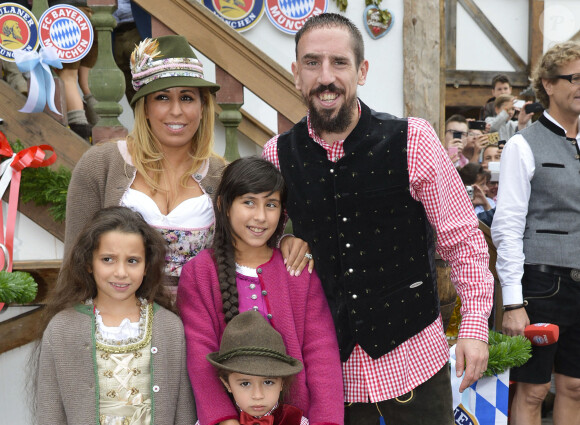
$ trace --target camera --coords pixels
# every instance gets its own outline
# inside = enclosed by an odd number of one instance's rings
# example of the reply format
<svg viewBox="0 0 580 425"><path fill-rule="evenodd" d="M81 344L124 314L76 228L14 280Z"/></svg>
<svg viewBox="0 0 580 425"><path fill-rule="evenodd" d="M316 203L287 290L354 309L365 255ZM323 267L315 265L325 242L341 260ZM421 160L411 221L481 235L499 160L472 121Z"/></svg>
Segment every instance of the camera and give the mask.
<svg viewBox="0 0 580 425"><path fill-rule="evenodd" d="M468 124L469 129L475 129L483 131L485 131L486 127L486 123L485 121L477 120L475 121L469 121Z"/></svg>
<svg viewBox="0 0 580 425"><path fill-rule="evenodd" d="M504 145L505 147L506 141L507 140L499 140L497 143L499 149L503 149Z"/></svg>
<svg viewBox="0 0 580 425"><path fill-rule="evenodd" d="M541 103L536 102L534 103L528 104L524 106L525 112L526 114L539 112L543 112L544 109Z"/></svg>
<svg viewBox="0 0 580 425"><path fill-rule="evenodd" d="M452 134L454 139L462 139L463 135L463 132L459 131L453 131L453 133Z"/></svg>
<svg viewBox="0 0 580 425"><path fill-rule="evenodd" d="M467 186L465 186L469 199L472 200L474 199L474 191L473 186L469 185Z"/></svg>

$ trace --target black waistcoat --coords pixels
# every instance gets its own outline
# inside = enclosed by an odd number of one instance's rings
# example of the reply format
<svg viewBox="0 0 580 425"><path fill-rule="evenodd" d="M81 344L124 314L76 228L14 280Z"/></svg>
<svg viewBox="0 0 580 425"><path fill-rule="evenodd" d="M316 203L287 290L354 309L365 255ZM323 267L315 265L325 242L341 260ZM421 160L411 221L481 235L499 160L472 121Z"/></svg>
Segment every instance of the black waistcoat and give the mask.
<svg viewBox="0 0 580 425"><path fill-rule="evenodd" d="M436 283L433 236L422 205L410 196L407 157L407 120L372 111L361 102L362 111L359 123L344 142L345 156L335 163L327 159L325 150L308 136L306 118L278 138L278 152L281 169L288 188L287 210L292 221L294 234L310 243L316 267L333 315L342 361L346 361L357 342L373 358L380 357L423 329L437 318L439 311Z"/></svg>

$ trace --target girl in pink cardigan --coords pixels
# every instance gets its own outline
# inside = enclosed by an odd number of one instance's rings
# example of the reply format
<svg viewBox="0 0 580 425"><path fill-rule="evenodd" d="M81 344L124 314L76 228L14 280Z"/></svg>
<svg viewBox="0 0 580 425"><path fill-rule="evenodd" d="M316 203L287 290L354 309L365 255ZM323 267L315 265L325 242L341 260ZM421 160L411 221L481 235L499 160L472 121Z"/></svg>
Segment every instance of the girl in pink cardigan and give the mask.
<svg viewBox="0 0 580 425"><path fill-rule="evenodd" d="M298 276L289 276L280 251L274 247L283 230L284 224L283 210L286 196L283 178L273 165L259 157L247 157L235 161L226 168L216 194L215 214L216 222L213 250L203 251L184 266L179 283L177 303L184 324L187 346L187 365L194 392L200 425L238 425L239 413L223 387L213 368L205 359L208 354L219 350L221 338L226 324L240 312L251 310L259 311L282 336L290 356L302 361L304 368L297 376L289 392L286 402L301 409L312 425L343 425L343 391L341 367L335 332L327 302L319 280L315 273L305 271Z"/></svg>

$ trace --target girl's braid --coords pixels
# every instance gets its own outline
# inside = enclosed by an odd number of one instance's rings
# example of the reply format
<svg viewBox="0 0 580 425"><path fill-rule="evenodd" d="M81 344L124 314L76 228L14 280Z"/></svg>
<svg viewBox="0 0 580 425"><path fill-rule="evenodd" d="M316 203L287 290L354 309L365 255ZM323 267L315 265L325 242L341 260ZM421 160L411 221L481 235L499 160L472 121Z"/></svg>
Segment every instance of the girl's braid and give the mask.
<svg viewBox="0 0 580 425"><path fill-rule="evenodd" d="M239 309L238 294L236 282L236 271L234 251L231 241L218 240L222 237L216 232L213 245L214 249L215 261L217 266L218 278L220 285L220 289L222 296L223 312L225 317L225 322L227 323L234 317L239 314Z"/></svg>

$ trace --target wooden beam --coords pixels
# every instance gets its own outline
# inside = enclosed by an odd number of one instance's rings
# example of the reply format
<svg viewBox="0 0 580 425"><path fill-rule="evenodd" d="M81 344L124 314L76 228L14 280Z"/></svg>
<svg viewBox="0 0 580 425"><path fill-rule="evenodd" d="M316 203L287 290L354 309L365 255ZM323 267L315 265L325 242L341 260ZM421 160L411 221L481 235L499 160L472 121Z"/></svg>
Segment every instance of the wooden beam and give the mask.
<svg viewBox="0 0 580 425"><path fill-rule="evenodd" d="M451 86L446 86L445 97L446 106L453 107L465 107L469 108L476 107L483 107L487 101L491 96L491 90L489 86L485 87L479 86L461 86L457 87ZM515 96L519 95L521 89L515 87L511 93Z"/></svg>
<svg viewBox="0 0 580 425"><path fill-rule="evenodd" d="M519 72L489 71L468 71L447 69L446 74L446 84L456 86L469 85L486 86L490 87L492 78L499 73L505 74L509 79L512 85L516 87L527 87L529 83L527 71Z"/></svg>
<svg viewBox="0 0 580 425"><path fill-rule="evenodd" d="M445 0L445 35L446 67L448 69L456 69L456 37L457 15L457 0Z"/></svg>
<svg viewBox="0 0 580 425"><path fill-rule="evenodd" d="M15 261L13 265L13 270L27 272L31 274L38 286L38 292L36 298L29 304L45 304L48 293L56 286L57 278L62 264L62 260L36 260L32 261Z"/></svg>
<svg viewBox="0 0 580 425"><path fill-rule="evenodd" d="M184 35L193 46L216 64L226 70L246 87L276 110L282 113L293 122L300 120L306 113L306 107L299 92L295 88L293 78L289 70L286 70L238 33L219 19L210 11L196 0L135 0L139 5L152 15L158 17L171 31Z"/></svg>
<svg viewBox="0 0 580 425"><path fill-rule="evenodd" d="M530 76L543 56L543 21L542 23L544 8L544 0L529 0L529 36L528 34L529 42L529 60L528 73Z"/></svg>
<svg viewBox="0 0 580 425"><path fill-rule="evenodd" d="M510 63L514 67L516 71L527 71L527 65L514 49L489 20L486 16L476 4L474 0L458 0L465 10L488 37L502 54Z"/></svg>
<svg viewBox="0 0 580 425"><path fill-rule="evenodd" d="M42 308L38 308L29 312L25 313L4 321L0 322L0 354L4 353L10 350L17 348L33 341L38 337L38 324L41 318Z"/></svg>
<svg viewBox="0 0 580 425"><path fill-rule="evenodd" d="M45 113L25 113L19 112L26 102L26 98L11 87L4 81L0 79L0 116L5 121L1 129L11 143L18 139L26 147L42 144L52 145L59 156L54 166L63 165L72 169L83 154L90 146L87 142Z"/></svg>
<svg viewBox="0 0 580 425"><path fill-rule="evenodd" d="M421 117L429 121L438 131L440 116L440 91L439 84L433 84L433 79L440 75L440 24L439 15L440 9L439 0L425 0L420 2L413 0L404 0L403 33L403 71L404 115Z"/></svg>

